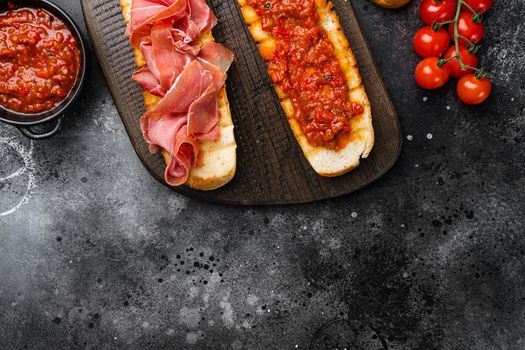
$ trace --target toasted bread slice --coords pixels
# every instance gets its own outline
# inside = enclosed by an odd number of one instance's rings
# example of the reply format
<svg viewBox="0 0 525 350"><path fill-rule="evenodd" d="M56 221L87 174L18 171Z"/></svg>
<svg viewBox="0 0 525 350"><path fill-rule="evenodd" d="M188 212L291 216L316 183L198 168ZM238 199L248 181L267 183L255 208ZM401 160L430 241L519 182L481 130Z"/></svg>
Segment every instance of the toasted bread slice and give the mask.
<svg viewBox="0 0 525 350"><path fill-rule="evenodd" d="M236 149L237 147L234 136L234 129L228 100L225 87L223 87L218 95L218 100L220 116L219 122L220 130L220 138L215 141L200 141L201 150L200 151L198 165L191 169L186 185L194 189L201 190L213 190L223 186L229 182L234 176L236 171ZM131 6L132 0L120 0L123 16L126 23L130 22L131 16ZM158 102L160 98L144 90L143 92L146 109L152 109ZM135 62L138 67L142 67L147 64L140 50L135 49ZM211 31L202 35L198 42L201 44L214 40ZM166 163L169 161L169 153L163 150L162 154Z"/></svg>
<svg viewBox="0 0 525 350"><path fill-rule="evenodd" d="M370 104L362 83L355 58L350 47L349 43L342 30L339 20L330 3L325 0L314 0L319 18L319 27L326 32L328 38L334 46L334 53L346 78L349 90L349 101L360 103L364 111L361 115L354 116L350 120L351 131L350 141L344 148L337 151L329 148L316 146L310 144L301 129L298 122L293 118L294 114L293 103L279 87L275 85L276 91L295 137L299 143L307 160L319 175L330 177L339 176L357 167L360 163L360 159L368 157L374 145L374 132L372 122L372 114ZM260 20L254 8L247 5L246 0L237 0L244 18L254 39L258 43L261 54L265 57L265 50L273 39L270 33L264 31Z"/></svg>

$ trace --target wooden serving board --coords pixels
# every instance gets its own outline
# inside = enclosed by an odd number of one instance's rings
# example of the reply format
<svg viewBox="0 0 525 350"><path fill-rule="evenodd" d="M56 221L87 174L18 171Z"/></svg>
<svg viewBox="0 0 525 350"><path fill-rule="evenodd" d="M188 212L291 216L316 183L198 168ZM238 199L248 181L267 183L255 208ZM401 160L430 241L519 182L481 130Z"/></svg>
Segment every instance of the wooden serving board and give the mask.
<svg viewBox="0 0 525 350"><path fill-rule="evenodd" d="M236 58L228 74L227 87L235 129L237 148L237 172L235 178L223 188L210 192L197 191L184 187L173 188L173 190L193 198L233 204L254 205L303 203L335 197L350 193L374 181L384 174L396 161L400 152L402 140L398 118L363 35L350 2L343 0L333 0L342 25L357 59L365 88L371 102L376 141L371 156L362 162L358 168L347 174L336 178L324 178L317 175L309 165L293 135L255 44L246 27L235 0L210 0L210 5L220 20L213 33L216 40L235 52ZM118 0L81 0L88 30L101 67L126 129L134 148L144 165L155 178L164 183L164 164L159 155L151 155L141 133L139 118L144 112L143 99L139 86L130 78L135 69L133 52L125 35L125 27Z"/></svg>

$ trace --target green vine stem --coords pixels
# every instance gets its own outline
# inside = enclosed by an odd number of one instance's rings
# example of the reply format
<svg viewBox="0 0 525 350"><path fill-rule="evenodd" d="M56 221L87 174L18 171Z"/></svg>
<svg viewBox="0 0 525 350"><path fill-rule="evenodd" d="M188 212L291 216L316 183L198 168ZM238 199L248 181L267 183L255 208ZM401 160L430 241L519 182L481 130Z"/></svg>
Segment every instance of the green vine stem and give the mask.
<svg viewBox="0 0 525 350"><path fill-rule="evenodd" d="M455 17L452 22L448 21L442 24L453 23L454 29L454 43L456 51L456 55L451 58L457 58L461 68L464 70L469 69L473 69L475 76L479 79L488 75L481 69L477 68L466 65L461 58L459 47L459 39L461 38L467 42L469 51L473 50L478 51L476 50L480 47L469 40L463 36L459 34L458 24L461 11L462 5L465 5L473 14L473 21L481 21L482 17L481 14L477 13L474 9L463 0L457 0L457 5Z"/></svg>
<svg viewBox="0 0 525 350"><path fill-rule="evenodd" d="M475 45L474 43L467 38L461 35L457 35L458 37L458 38L462 39L470 45L472 46Z"/></svg>
<svg viewBox="0 0 525 350"><path fill-rule="evenodd" d="M469 4L463 1L463 5L469 9L473 14L473 21L477 23L481 22L482 20L482 14L477 13Z"/></svg>

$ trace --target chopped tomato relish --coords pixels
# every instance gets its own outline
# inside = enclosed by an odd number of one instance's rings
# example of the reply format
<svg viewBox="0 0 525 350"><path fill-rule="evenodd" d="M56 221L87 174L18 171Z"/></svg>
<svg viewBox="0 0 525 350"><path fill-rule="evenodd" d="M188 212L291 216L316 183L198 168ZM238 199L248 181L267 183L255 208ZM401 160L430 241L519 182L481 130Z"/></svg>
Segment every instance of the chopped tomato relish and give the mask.
<svg viewBox="0 0 525 350"><path fill-rule="evenodd" d="M38 113L53 109L57 105L66 98L75 85L80 71L81 61L81 55L76 40L69 29L62 21L45 10L26 7L16 8L13 4L9 4L10 10L0 14L0 104L6 108L15 111L25 113Z"/></svg>
<svg viewBox="0 0 525 350"><path fill-rule="evenodd" d="M293 102L294 116L311 145L326 147L337 150L342 148L347 144L351 130L350 117L363 113L363 108L360 104L349 101L349 91L346 79L334 52L334 48L326 33L319 25L319 19L314 0L247 0L247 4L254 8L261 21L263 30L271 34L275 42L275 49L270 57L267 57L268 71L271 78Z"/></svg>

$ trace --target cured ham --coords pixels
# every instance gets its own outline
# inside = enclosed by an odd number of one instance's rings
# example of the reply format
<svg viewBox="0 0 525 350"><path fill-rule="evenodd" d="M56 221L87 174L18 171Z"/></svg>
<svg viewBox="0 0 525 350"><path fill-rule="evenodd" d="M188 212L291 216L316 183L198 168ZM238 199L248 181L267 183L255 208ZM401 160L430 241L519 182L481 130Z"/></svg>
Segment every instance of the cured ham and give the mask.
<svg viewBox="0 0 525 350"><path fill-rule="evenodd" d="M224 84L225 80L215 81L216 77L208 70L204 66L199 60L195 60L184 68L183 72L178 77L176 81L167 93L165 97L160 100L155 107L147 113L187 113L192 103L202 95L210 86L218 91Z"/></svg>
<svg viewBox="0 0 525 350"><path fill-rule="evenodd" d="M141 124L146 141L150 144L150 151L155 154L160 148L164 149L172 155L171 160L167 165L165 173L165 179L167 183L173 186L178 186L185 183L188 177L190 168L195 165L196 157L200 147L198 142L187 133L187 122L184 115L174 115L166 113L152 116L151 114L146 117L141 119Z"/></svg>
<svg viewBox="0 0 525 350"><path fill-rule="evenodd" d="M216 140L219 136L218 132L219 130L218 126L219 114L217 96L217 91L210 85L203 94L191 104L188 113L188 133L197 139L204 140Z"/></svg>
<svg viewBox="0 0 525 350"><path fill-rule="evenodd" d="M167 19L171 19L175 21L179 20L188 16L189 14L188 0L132 0L131 16L131 20L128 25L127 32L130 36L130 40L133 46L140 44L140 40L146 38L150 26L155 23Z"/></svg>
<svg viewBox="0 0 525 350"><path fill-rule="evenodd" d="M215 42L209 42L200 49L199 58L208 62L218 67L223 73L227 72L230 66L233 61L233 53L227 49L223 46Z"/></svg>
<svg viewBox="0 0 525 350"><path fill-rule="evenodd" d="M162 149L170 153L170 160L167 165L165 175L166 182L173 186L184 184L187 180L192 167L196 166L200 147L199 141L214 141L220 137L219 119L218 92L224 86L227 71L233 60L233 53L221 45L211 41L201 46L195 41L216 24L217 19L203 0L132 0L131 17L127 31L133 46L141 52L146 62L146 66L139 69L132 76L144 89L161 98L156 105L141 117L141 125L144 138L150 145L150 151L155 153Z"/></svg>

